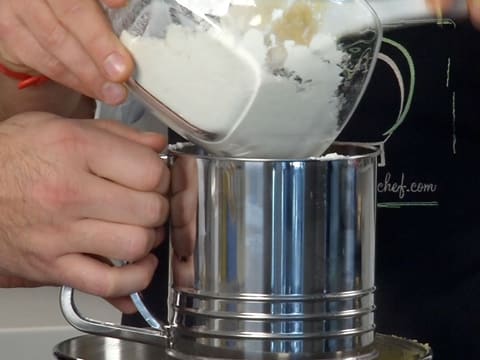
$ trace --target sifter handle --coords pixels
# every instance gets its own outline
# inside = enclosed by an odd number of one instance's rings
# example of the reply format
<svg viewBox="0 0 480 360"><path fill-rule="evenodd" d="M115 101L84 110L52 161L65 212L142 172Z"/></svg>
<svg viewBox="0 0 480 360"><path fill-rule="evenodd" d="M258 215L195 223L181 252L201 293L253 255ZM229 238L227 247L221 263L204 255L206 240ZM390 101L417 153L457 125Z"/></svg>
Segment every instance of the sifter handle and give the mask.
<svg viewBox="0 0 480 360"><path fill-rule="evenodd" d="M169 326L155 320L159 328L152 329L150 328L139 328L104 322L84 317L79 311L75 303L74 294L74 289L67 286L62 286L60 293L60 304L62 313L67 322L79 331L96 335L109 337L155 345L158 346L167 346L169 338ZM140 298L137 292L138 300ZM140 300L142 304L144 303Z"/></svg>
<svg viewBox="0 0 480 360"><path fill-rule="evenodd" d="M143 301L139 292L129 294L132 301L140 314L151 328L140 328L109 323L96 320L85 317L79 312L75 302L74 293L74 289L68 286L62 286L60 293L60 305L62 313L67 322L79 331L96 335L105 336L132 341L155 345L167 346L170 338L170 326L156 319L146 306ZM110 259L111 263L116 266L120 267L126 264L126 261ZM159 154L160 158L168 163L171 158L168 153L164 154Z"/></svg>

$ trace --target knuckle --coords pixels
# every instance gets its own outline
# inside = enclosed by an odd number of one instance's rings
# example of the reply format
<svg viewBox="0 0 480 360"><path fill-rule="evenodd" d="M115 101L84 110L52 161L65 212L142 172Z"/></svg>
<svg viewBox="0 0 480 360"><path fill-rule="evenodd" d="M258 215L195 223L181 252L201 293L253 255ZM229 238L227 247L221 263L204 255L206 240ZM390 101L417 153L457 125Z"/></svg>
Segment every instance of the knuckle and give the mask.
<svg viewBox="0 0 480 360"><path fill-rule="evenodd" d="M66 284L81 291L97 296L105 298L112 297L115 293L115 282L111 270L97 272L94 276L63 266L64 267L56 268L56 272L60 279L60 284Z"/></svg>
<svg viewBox="0 0 480 360"><path fill-rule="evenodd" d="M65 3L66 6L62 9L60 13L60 17L65 19L74 18L80 15L81 13L86 11L85 4L81 1L73 1L71 2Z"/></svg>
<svg viewBox="0 0 480 360"><path fill-rule="evenodd" d="M152 275L150 271L147 273L140 279L139 284L139 291L145 290L150 284L151 280L151 275Z"/></svg>
<svg viewBox="0 0 480 360"><path fill-rule="evenodd" d="M13 35L15 34L16 28L10 20L3 18L1 19L0 20L0 40L8 39L9 38Z"/></svg>
<svg viewBox="0 0 480 360"><path fill-rule="evenodd" d="M43 36L43 40L48 49L59 49L63 47L68 37L67 31L61 24L57 22L58 23L52 24L50 28L46 30Z"/></svg>
<svg viewBox="0 0 480 360"><path fill-rule="evenodd" d="M91 4L81 1L72 1L70 5L65 6L59 13L59 18L61 18L63 23L75 22L77 19L84 18L88 18L92 19L91 26L81 33L79 35L81 42L90 49L92 54L107 54L111 52L112 43L112 39L115 39L107 22L101 9L102 8L96 5L96 10L92 12Z"/></svg>
<svg viewBox="0 0 480 360"><path fill-rule="evenodd" d="M111 286L109 286L108 275L103 275L105 276L98 276L90 280L86 285L89 291L90 292L95 295L106 298L110 297L110 296L113 291Z"/></svg>
<svg viewBox="0 0 480 360"><path fill-rule="evenodd" d="M171 179L171 175L170 171L166 165L164 163L163 173L158 190L159 190L161 194L164 194L168 192L170 188Z"/></svg>
<svg viewBox="0 0 480 360"><path fill-rule="evenodd" d="M103 31L97 31L96 33L91 35L90 38L85 39L89 42L89 43L91 47L96 53L100 53L105 54L109 53L108 49L110 49L112 40L111 35L109 32Z"/></svg>
<svg viewBox="0 0 480 360"><path fill-rule="evenodd" d="M152 156L147 165L144 169L147 169L144 179L145 184L144 184L147 190L154 190L158 189L165 180L165 177L168 176L164 163L156 156Z"/></svg>
<svg viewBox="0 0 480 360"><path fill-rule="evenodd" d="M137 281L138 290L136 291L141 291L145 289L150 285L154 272L155 268L151 266L143 266L141 270L141 273Z"/></svg>
<svg viewBox="0 0 480 360"><path fill-rule="evenodd" d="M159 226L163 225L166 222L169 215L170 208L170 204L168 199L164 197L162 197L160 198L161 202L161 211L159 221L156 225Z"/></svg>
<svg viewBox="0 0 480 360"><path fill-rule="evenodd" d="M157 194L152 194L146 202L144 209L145 214L145 218L149 225L162 225L166 218L165 212L168 211L168 202L164 197Z"/></svg>
<svg viewBox="0 0 480 360"><path fill-rule="evenodd" d="M88 284L90 291L94 294L103 298L110 298L116 296L117 291L116 290L116 283L114 273L115 268L110 268L101 275L103 276L98 276L90 280Z"/></svg>
<svg viewBox="0 0 480 360"><path fill-rule="evenodd" d="M74 183L56 172L51 170L50 174L47 174L48 178L43 181L39 182L34 186L33 195L34 199L45 208L54 211L62 211L78 201L80 197L80 191Z"/></svg>
<svg viewBox="0 0 480 360"><path fill-rule="evenodd" d="M53 79L60 79L66 76L67 70L64 65L60 62L60 60L52 56L47 56L43 61L43 65L44 69L43 72L48 76Z"/></svg>
<svg viewBox="0 0 480 360"><path fill-rule="evenodd" d="M83 144L86 142L86 138L84 137L80 126L73 121L66 121L62 120L49 124L48 135L50 139L50 144L59 146L63 148L62 150L68 150L77 152L78 146Z"/></svg>
<svg viewBox="0 0 480 360"><path fill-rule="evenodd" d="M170 203L168 199L167 198L163 198L163 206L164 213L163 211L163 216L161 224L162 225L166 222L170 212Z"/></svg>
<svg viewBox="0 0 480 360"><path fill-rule="evenodd" d="M136 230L135 234L133 234L129 237L128 242L126 246L127 260L135 261L136 260L142 258L149 253L152 247L152 237L150 233L147 229L141 228L143 229Z"/></svg>

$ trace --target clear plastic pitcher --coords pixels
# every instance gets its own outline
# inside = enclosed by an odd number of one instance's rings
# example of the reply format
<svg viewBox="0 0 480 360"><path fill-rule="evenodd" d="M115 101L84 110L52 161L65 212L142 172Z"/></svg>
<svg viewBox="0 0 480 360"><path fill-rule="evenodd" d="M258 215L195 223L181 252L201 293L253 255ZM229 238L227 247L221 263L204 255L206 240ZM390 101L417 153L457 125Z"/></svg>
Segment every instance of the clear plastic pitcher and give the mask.
<svg viewBox="0 0 480 360"><path fill-rule="evenodd" d="M128 83L131 91L151 109L161 121L186 138L214 154L239 157L290 158L302 158L321 155L334 140L350 117L362 95L371 73L381 38L381 27L377 17L365 0L226 0L216 1L180 0L131 0L126 8L108 11L114 28L123 42L131 51L136 62L136 73Z"/></svg>

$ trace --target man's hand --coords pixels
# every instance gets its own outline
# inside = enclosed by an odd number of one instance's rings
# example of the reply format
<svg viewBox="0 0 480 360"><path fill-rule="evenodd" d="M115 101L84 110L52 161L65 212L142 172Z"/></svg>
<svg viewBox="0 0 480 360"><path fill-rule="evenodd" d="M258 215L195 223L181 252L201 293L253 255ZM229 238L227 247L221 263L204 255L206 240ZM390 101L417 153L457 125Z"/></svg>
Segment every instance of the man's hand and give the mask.
<svg viewBox="0 0 480 360"><path fill-rule="evenodd" d="M457 1L466 1L467 3L470 18L472 22L476 27L480 28L480 0L426 0L431 9L436 12L440 12L447 11L453 7Z"/></svg>
<svg viewBox="0 0 480 360"><path fill-rule="evenodd" d="M141 133L113 121L72 120L45 113L27 113L10 118L0 124L0 262L0 286L27 285L67 285L111 300L124 311L133 310L122 297L145 288L149 284L158 260L149 252L164 240L164 224L170 210L166 196L169 189L170 172L157 153L166 146L165 138L157 134ZM120 268L110 266L104 259L128 260L132 263Z"/></svg>
<svg viewBox="0 0 480 360"><path fill-rule="evenodd" d="M130 75L134 67L132 58L113 32L100 4L95 0L1 0L0 5L0 63L17 72L40 73L68 87L76 90L90 97L98 99L110 104L118 104L125 100L127 92L122 84ZM128 0L103 0L104 4L111 7L123 6Z"/></svg>

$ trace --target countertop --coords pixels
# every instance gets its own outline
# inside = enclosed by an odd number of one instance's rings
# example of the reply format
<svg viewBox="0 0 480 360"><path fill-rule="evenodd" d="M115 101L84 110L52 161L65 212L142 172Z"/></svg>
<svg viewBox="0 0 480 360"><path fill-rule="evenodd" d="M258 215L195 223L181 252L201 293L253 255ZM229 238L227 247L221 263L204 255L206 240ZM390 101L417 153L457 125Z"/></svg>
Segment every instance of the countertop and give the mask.
<svg viewBox="0 0 480 360"><path fill-rule="evenodd" d="M70 326L64 319L61 313L59 305L59 288L49 287L27 289L0 289L0 360L53 359L52 350L53 346L61 341L82 334ZM121 317L121 313L102 299L76 292L76 301L81 312L88 317L100 320L118 323Z"/></svg>

